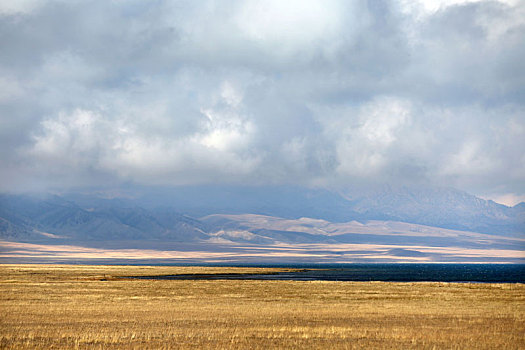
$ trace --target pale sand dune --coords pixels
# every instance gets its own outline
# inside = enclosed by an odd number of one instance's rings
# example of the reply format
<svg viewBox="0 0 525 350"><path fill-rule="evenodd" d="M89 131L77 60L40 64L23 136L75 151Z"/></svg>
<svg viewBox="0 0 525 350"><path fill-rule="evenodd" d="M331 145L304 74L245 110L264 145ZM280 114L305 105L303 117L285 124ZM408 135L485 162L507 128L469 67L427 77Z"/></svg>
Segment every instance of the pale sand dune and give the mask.
<svg viewBox="0 0 525 350"><path fill-rule="evenodd" d="M85 259L113 259L140 260L155 259L170 260L174 262L188 260L206 262L213 262L229 260L234 261L243 261L247 259L258 259L272 261L282 260L307 259L313 262L318 261L341 263L365 259L377 261L417 262L450 261L470 259L477 261L485 259L492 261L499 259L525 260L525 252L518 250L488 249L464 249L452 247L435 247L400 245L359 244L307 244L289 245L283 244L262 246L244 245L205 245L199 250L133 249L108 249L88 247L73 245L50 245L0 241L0 261L6 263L20 259L60 259L64 260Z"/></svg>
<svg viewBox="0 0 525 350"><path fill-rule="evenodd" d="M204 221L212 219L226 219L239 225L245 227L252 229L266 229L282 231L301 232L312 234L333 235L346 234L350 233L357 234L400 235L418 237L464 237L480 239L496 239L501 237L493 235L467 231L462 231L409 223L394 221L383 221L371 220L364 223L353 221L341 223L332 223L324 220L307 218L293 219L288 219L270 216L251 214L228 215L214 214L202 218ZM516 241L520 241L525 243L525 239L515 238L508 238Z"/></svg>

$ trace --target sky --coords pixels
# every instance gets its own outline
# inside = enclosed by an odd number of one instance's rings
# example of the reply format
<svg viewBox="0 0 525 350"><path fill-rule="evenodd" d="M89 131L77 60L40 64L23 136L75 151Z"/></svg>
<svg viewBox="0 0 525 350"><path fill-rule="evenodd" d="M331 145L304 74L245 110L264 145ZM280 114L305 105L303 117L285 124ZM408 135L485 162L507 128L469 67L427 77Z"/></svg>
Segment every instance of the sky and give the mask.
<svg viewBox="0 0 525 350"><path fill-rule="evenodd" d="M7 0L0 3L0 191L22 191L85 186L226 184L233 185L298 185L312 187L344 188L363 183L412 184L453 187L512 206L525 198L525 1L337 1L333 0L151 1Z"/></svg>

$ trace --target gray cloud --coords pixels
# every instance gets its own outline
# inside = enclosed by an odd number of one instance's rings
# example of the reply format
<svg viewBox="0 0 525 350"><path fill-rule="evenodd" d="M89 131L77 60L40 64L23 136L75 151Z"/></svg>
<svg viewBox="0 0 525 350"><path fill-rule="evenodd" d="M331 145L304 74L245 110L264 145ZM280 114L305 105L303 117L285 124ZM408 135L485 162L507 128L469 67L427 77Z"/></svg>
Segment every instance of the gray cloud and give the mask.
<svg viewBox="0 0 525 350"><path fill-rule="evenodd" d="M60 1L30 1L0 5L0 150L2 190L128 183L150 184L237 183L321 185L343 187L357 181L401 183L426 183L454 186L485 196L525 196L525 33L525 2L506 3L496 1L458 2L430 10L427 2L335 1L190 1L112 2Z"/></svg>

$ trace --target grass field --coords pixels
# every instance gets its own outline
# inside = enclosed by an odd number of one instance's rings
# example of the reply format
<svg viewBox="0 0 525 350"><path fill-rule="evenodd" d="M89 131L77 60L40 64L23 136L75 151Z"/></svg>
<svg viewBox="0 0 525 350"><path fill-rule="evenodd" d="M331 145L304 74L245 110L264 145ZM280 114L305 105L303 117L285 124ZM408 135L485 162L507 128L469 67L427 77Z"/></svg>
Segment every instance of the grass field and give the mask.
<svg viewBox="0 0 525 350"><path fill-rule="evenodd" d="M392 348L525 349L525 286L520 284L393 283L371 282L327 282L203 280L135 280L118 278L124 276L186 273L253 272L251 268L72 266L59 265L0 265L0 348L32 349L51 348L139 349L156 348L230 348L254 349L293 348Z"/></svg>

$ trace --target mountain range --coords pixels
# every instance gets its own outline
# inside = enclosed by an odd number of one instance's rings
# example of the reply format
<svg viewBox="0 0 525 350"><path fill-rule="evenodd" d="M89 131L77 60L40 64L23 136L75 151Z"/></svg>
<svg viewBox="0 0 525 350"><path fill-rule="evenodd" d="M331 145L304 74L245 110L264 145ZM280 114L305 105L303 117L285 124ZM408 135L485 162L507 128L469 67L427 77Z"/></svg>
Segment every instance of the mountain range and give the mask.
<svg viewBox="0 0 525 350"><path fill-rule="evenodd" d="M120 242L139 248L148 242L156 247L172 242L199 244L264 246L273 247L280 245L328 245L333 248L339 245L392 245L389 251L398 254L418 257L422 250L407 250L406 247L452 247L464 249L498 249L524 252L525 248L525 202L510 208L451 188L394 188L386 186L364 191L336 191L295 187L242 187L206 186L140 190L130 193L92 192L36 195L0 194L0 239L6 241L44 244L95 245L101 242L111 242L118 247Z"/></svg>
<svg viewBox="0 0 525 350"><path fill-rule="evenodd" d="M196 218L214 214L255 214L294 219L305 217L337 222L378 220L399 221L445 228L493 234L520 234L525 232L525 203L510 207L486 200L452 188L422 187L399 187L385 186L342 190L316 189L289 186L275 187L261 187L196 186L184 187L137 190L126 197L119 196L108 199L82 194L68 194L63 197L84 207L115 206L135 206L155 210L160 207L169 208Z"/></svg>

